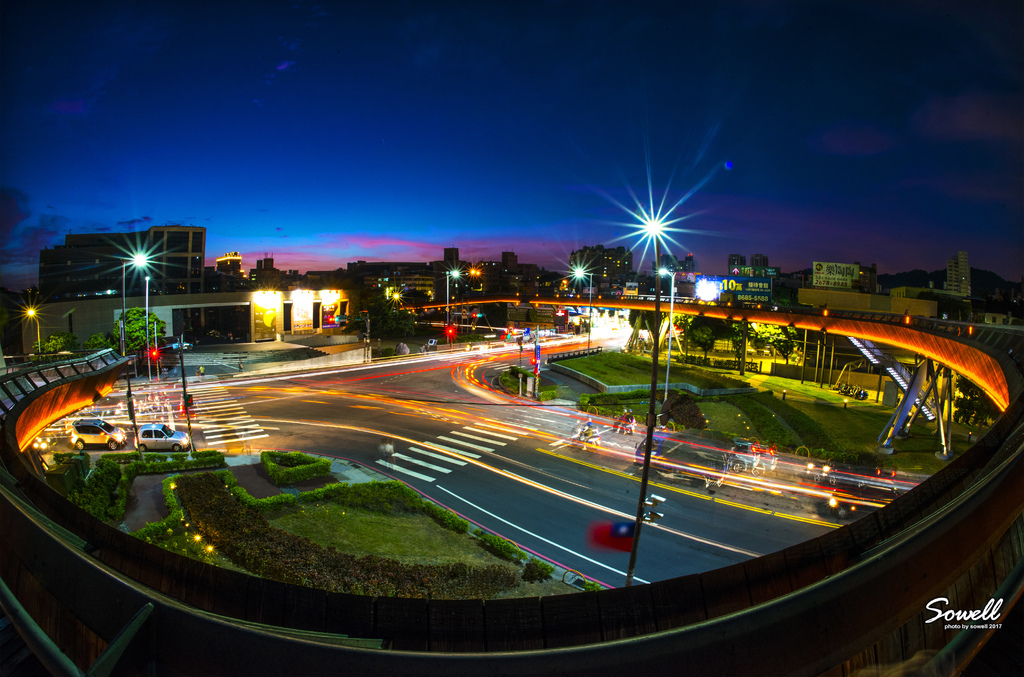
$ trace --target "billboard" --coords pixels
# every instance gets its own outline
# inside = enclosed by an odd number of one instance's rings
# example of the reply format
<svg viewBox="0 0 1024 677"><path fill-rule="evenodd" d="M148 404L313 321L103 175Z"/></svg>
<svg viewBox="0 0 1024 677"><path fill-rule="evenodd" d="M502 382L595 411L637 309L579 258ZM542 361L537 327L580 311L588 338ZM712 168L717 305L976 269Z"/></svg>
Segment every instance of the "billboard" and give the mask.
<svg viewBox="0 0 1024 677"><path fill-rule="evenodd" d="M341 322L340 317L340 300L337 295L324 294L322 294L321 313L321 329L335 329L339 327Z"/></svg>
<svg viewBox="0 0 1024 677"><path fill-rule="evenodd" d="M816 287L844 288L848 289L853 286L853 281L859 277L859 265L838 263L822 262L814 261L812 269L812 284Z"/></svg>
<svg viewBox="0 0 1024 677"><path fill-rule="evenodd" d="M278 295L271 293L257 293L253 295L254 318L254 341L276 340L276 331L278 300Z"/></svg>
<svg viewBox="0 0 1024 677"><path fill-rule="evenodd" d="M771 301L772 285L771 278L735 277L721 277L698 275L696 279L695 293L697 298L704 301L710 301L717 300L722 293L731 293L737 302L769 303Z"/></svg>
<svg viewBox="0 0 1024 677"><path fill-rule="evenodd" d="M310 295L302 295L292 299L292 330L313 330L313 297Z"/></svg>

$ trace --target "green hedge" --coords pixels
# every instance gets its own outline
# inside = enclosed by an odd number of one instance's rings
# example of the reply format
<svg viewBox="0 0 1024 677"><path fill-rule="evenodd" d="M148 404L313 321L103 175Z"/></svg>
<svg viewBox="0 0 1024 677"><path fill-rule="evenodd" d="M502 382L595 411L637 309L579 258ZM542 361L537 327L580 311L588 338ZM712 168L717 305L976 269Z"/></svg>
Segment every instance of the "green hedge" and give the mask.
<svg viewBox="0 0 1024 677"><path fill-rule="evenodd" d="M169 516L160 521L148 524L131 534L136 537L145 540L157 537L176 526L184 519L184 514L175 494L176 480L178 476L173 475L163 479L163 493Z"/></svg>
<svg viewBox="0 0 1024 677"><path fill-rule="evenodd" d="M122 474L121 467L111 459L101 457L96 463L86 480L70 491L68 497L74 504L90 513L95 518L104 521L115 517L110 513L114 506Z"/></svg>
<svg viewBox="0 0 1024 677"><path fill-rule="evenodd" d="M527 554L512 542L493 534L486 533L479 529L475 529L472 533L479 538L486 549L498 556L514 562L519 562L527 558Z"/></svg>
<svg viewBox="0 0 1024 677"><path fill-rule="evenodd" d="M331 459L324 457L316 457L300 452L280 452L266 451L261 453L261 460L271 479L276 485L290 484L318 477L329 476L331 467Z"/></svg>
<svg viewBox="0 0 1024 677"><path fill-rule="evenodd" d="M555 570L554 566L535 558L531 558L524 567L521 577L524 581L531 582L537 582L550 579Z"/></svg>
<svg viewBox="0 0 1024 677"><path fill-rule="evenodd" d="M91 467L91 458L89 454L76 452L55 452L53 455L54 464L57 465L74 462L80 458L84 458L85 470L87 473Z"/></svg>
<svg viewBox="0 0 1024 677"><path fill-rule="evenodd" d="M136 451L131 451L129 452L125 452L105 453L100 456L100 460L109 460L121 464L125 464L142 460L141 455Z"/></svg>

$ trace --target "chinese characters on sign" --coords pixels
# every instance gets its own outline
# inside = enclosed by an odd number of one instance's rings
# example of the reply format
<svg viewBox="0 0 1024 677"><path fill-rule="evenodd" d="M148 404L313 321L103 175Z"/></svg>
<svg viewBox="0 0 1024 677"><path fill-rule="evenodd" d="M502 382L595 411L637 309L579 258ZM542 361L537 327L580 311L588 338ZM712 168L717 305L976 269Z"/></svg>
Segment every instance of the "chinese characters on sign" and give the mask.
<svg viewBox="0 0 1024 677"><path fill-rule="evenodd" d="M772 284L771 278L728 277L720 277L697 275L697 296L700 300L709 301L718 299L721 294L726 293L732 294L735 301L740 302L767 303L771 302Z"/></svg>
<svg viewBox="0 0 1024 677"><path fill-rule="evenodd" d="M812 281L814 287L849 288L853 287L853 281L859 276L859 266L855 264L820 262L815 261L812 268L813 272Z"/></svg>

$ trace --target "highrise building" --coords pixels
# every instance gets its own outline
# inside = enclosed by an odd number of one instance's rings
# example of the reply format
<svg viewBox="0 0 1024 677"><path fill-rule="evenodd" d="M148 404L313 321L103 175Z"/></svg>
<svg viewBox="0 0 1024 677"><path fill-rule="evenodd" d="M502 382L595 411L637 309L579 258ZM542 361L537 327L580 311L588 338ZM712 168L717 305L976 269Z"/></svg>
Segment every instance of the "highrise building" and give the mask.
<svg viewBox="0 0 1024 677"><path fill-rule="evenodd" d="M763 254L754 254L751 258L751 266L757 268L761 268L768 267L769 263L767 255Z"/></svg>
<svg viewBox="0 0 1024 677"><path fill-rule="evenodd" d="M203 293L206 232L204 227L169 225L155 226L143 232L74 234L66 235L64 244L40 251L39 284L41 294L52 301L112 294L143 295L145 287L145 277L150 277L149 290L151 294ZM137 254L143 254L149 260L144 268L124 264Z"/></svg>
<svg viewBox="0 0 1024 677"><path fill-rule="evenodd" d="M216 259L216 271L240 277L244 276L241 270L242 257L239 252L229 252Z"/></svg>
<svg viewBox="0 0 1024 677"><path fill-rule="evenodd" d="M968 261L968 256L966 251L958 251L954 257L947 262L947 271L946 290L951 292L968 296L971 294L971 288L970 269Z"/></svg>
<svg viewBox="0 0 1024 677"><path fill-rule="evenodd" d="M582 266L593 273L595 278L616 278L627 275L633 271L633 254L631 250L623 246L607 248L599 244L595 246L586 246L570 253L570 262L574 265Z"/></svg>
<svg viewBox="0 0 1024 677"><path fill-rule="evenodd" d="M728 268L731 269L738 266L746 266L746 256L739 254L730 254L728 257Z"/></svg>
<svg viewBox="0 0 1024 677"><path fill-rule="evenodd" d="M680 268L681 272L697 272L696 264L692 253L688 254L682 262Z"/></svg>

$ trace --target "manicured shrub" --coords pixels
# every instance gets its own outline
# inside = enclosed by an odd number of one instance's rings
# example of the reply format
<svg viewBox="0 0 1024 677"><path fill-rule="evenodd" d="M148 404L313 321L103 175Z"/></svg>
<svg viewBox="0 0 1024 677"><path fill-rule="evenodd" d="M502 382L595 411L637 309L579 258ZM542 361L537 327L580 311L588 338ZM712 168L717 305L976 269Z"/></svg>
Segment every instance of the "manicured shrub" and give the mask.
<svg viewBox="0 0 1024 677"><path fill-rule="evenodd" d="M554 567L546 562L544 562L535 558L531 558L524 567L521 577L523 581L530 582L537 582L549 579L555 571Z"/></svg>
<svg viewBox="0 0 1024 677"><path fill-rule="evenodd" d="M670 389L668 397L665 401L661 411L668 413L677 426L700 430L706 428L706 419L694 398L688 393Z"/></svg>
<svg viewBox="0 0 1024 677"><path fill-rule="evenodd" d="M161 521L148 524L132 533L132 535L143 540L155 538L165 533L168 529L176 526L183 520L184 514L175 494L176 476L169 476L163 480L163 494L169 515Z"/></svg>
<svg viewBox="0 0 1024 677"><path fill-rule="evenodd" d="M271 479L276 485L290 484L318 477L330 475L331 459L324 457L316 457L300 452L276 452L268 451L261 453L261 460Z"/></svg>
<svg viewBox="0 0 1024 677"><path fill-rule="evenodd" d="M479 529L475 529L473 533L478 537L485 548L494 554L505 559L515 562L521 561L527 557L526 553L521 550L514 543L496 535L486 533Z"/></svg>
<svg viewBox="0 0 1024 677"><path fill-rule="evenodd" d="M68 498L75 504L88 512L97 519L104 521L108 519L108 512L114 502L122 474L120 465L110 459L101 457L97 462L85 481L69 492Z"/></svg>

